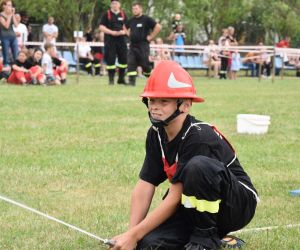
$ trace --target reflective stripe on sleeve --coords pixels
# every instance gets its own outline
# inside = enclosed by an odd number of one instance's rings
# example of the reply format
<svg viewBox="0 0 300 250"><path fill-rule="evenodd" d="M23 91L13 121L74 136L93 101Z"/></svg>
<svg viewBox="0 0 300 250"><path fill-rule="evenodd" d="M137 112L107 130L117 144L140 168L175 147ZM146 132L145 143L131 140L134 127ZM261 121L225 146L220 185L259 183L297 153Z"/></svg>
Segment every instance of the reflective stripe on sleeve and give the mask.
<svg viewBox="0 0 300 250"><path fill-rule="evenodd" d="M182 197L181 201L182 205L186 208L194 208L198 211L201 212L218 213L219 209L219 205L221 201L222 200L211 201L203 200L199 200L194 196L187 196L183 194L182 193Z"/></svg>

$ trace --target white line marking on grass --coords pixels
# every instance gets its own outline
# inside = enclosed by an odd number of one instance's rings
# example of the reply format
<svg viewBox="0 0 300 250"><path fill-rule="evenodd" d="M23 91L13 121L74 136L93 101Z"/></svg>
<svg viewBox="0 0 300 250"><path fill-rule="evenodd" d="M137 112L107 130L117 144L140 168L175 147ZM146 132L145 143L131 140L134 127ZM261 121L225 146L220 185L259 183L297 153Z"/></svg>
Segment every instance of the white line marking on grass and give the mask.
<svg viewBox="0 0 300 250"><path fill-rule="evenodd" d="M284 229L295 228L300 227L300 224L291 224L287 225L277 226L273 226L257 228L242 229L234 232L235 233L241 233L256 232L272 230L277 229Z"/></svg>

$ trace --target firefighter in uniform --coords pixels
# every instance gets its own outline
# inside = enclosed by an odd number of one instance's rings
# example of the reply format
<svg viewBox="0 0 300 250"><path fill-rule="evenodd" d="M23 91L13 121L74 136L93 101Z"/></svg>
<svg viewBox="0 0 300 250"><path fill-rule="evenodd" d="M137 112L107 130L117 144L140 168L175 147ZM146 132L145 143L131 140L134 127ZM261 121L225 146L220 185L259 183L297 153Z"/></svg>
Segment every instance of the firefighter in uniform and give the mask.
<svg viewBox="0 0 300 250"><path fill-rule="evenodd" d="M155 20L143 14L142 6L138 3L134 3L132 6L132 12L134 17L130 19L126 25L128 32L130 42L130 46L128 54L128 70L127 74L129 79L129 84L134 86L135 84L137 73L137 66L141 66L143 70L143 74L147 77L149 77L151 72L151 65L149 59L150 48L149 44L159 32L161 28L159 24L155 22Z"/></svg>
<svg viewBox="0 0 300 250"><path fill-rule="evenodd" d="M241 229L250 222L254 215L257 203L259 199L256 191L249 177L241 165L233 148L223 135L212 125L198 120L188 114L193 102L203 102L204 100L197 96L192 78L178 63L170 61L161 61L153 71L141 96L148 109L148 113L152 126L148 132L146 142L146 156L136 185L132 194L131 204L130 227L128 231L113 238L115 244L112 250L123 249L157 249L178 250L183 249L190 250L219 249L222 244L227 247L240 247L244 242L233 236L224 237L230 232ZM170 187L161 204L151 212L148 213L156 187L167 179L170 183Z"/></svg>
<svg viewBox="0 0 300 250"><path fill-rule="evenodd" d="M125 24L127 20L126 14L124 12L121 8L120 2L117 0L111 0L111 9L109 10L102 16L100 24L100 31L105 32L104 42L105 46L104 48L105 52L104 56L107 64L107 68L109 79L109 84L114 84L114 79L116 68L116 57L118 57L118 69L119 77L117 83L120 84L126 84L125 79L125 73L127 66L127 50L126 37Z"/></svg>

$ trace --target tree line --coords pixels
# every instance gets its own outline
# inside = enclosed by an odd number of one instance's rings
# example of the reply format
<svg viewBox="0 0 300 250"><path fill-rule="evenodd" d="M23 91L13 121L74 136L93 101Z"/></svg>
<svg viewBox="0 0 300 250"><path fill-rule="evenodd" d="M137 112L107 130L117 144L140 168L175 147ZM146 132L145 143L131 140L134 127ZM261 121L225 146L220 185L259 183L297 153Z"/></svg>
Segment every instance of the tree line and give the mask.
<svg viewBox="0 0 300 250"><path fill-rule="evenodd" d="M144 7L144 13L148 14L161 23L163 28L160 36L165 37L170 33L172 17L175 13L181 13L187 36L187 43L191 44L202 43L210 39L217 40L221 33L222 28L230 26L235 27L238 41L242 44L255 44L261 41L270 45L287 36L291 37L293 46L298 48L300 41L300 0L190 0L186 1L180 0L176 1L172 0L140 0ZM81 0L66 0L62 1L54 0L15 0L14 2L18 11L25 12L37 23L45 23L49 15L54 16L61 33L66 40L71 41L74 30L84 30L88 27L97 28L102 14L109 8L110 1L106 0L95 0L91 1ZM131 16L131 8L132 0L122 0L122 7L129 17Z"/></svg>

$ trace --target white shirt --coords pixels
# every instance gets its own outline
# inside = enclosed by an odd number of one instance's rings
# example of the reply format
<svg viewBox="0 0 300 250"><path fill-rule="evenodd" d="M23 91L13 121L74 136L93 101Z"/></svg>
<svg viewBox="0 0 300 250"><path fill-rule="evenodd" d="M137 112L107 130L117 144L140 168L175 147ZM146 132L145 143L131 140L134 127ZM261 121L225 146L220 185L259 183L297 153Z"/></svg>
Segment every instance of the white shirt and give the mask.
<svg viewBox="0 0 300 250"><path fill-rule="evenodd" d="M51 24L51 25L47 23L48 24L43 25L42 33L43 31L43 33L47 33L51 35L55 34L53 33L58 33L58 28L55 24ZM51 41L47 41L53 44L55 44L56 40L55 38L52 38ZM44 36L44 43L47 42Z"/></svg>
<svg viewBox="0 0 300 250"><path fill-rule="evenodd" d="M25 44L23 43L27 42L28 36L28 30L26 26L27 25L25 25L21 23L19 23L18 26L13 25L13 29L15 33L20 33L20 36L17 37L18 44L19 46Z"/></svg>
<svg viewBox="0 0 300 250"><path fill-rule="evenodd" d="M43 68L46 64L46 67L45 74L48 75L53 75L53 68L52 59L50 55L46 53L44 53L42 59L42 64Z"/></svg>
<svg viewBox="0 0 300 250"><path fill-rule="evenodd" d="M91 47L89 45L85 44L79 44L78 46L78 50L79 58L84 58L88 57L88 55L91 51ZM75 51L77 51L77 47L75 47Z"/></svg>

